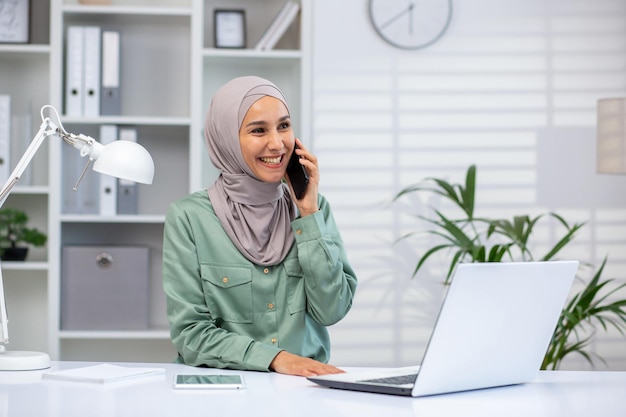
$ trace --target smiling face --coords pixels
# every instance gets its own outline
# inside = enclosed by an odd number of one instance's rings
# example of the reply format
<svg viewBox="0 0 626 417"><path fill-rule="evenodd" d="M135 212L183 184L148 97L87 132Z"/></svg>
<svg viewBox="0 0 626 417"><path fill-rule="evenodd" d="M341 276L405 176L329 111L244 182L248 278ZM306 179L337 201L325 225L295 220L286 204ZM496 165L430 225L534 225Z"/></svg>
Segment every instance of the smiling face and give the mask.
<svg viewBox="0 0 626 417"><path fill-rule="evenodd" d="M288 110L282 101L270 96L265 96L258 100L250 107L243 120L239 131L240 147L245 161L258 180L266 182L279 182L284 177L288 161L293 151L295 139Z"/></svg>

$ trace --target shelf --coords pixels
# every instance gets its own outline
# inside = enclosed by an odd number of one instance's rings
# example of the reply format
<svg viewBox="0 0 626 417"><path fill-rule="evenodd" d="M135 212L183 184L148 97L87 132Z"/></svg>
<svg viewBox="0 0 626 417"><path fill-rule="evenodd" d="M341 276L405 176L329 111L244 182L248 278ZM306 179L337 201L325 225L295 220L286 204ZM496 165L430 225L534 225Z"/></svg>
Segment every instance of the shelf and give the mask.
<svg viewBox="0 0 626 417"><path fill-rule="evenodd" d="M292 59L296 60L302 58L302 52L298 50L282 50L278 49L272 50L238 49L229 49L205 48L202 53L204 58L236 58L247 59L251 58L258 59Z"/></svg>
<svg viewBox="0 0 626 417"><path fill-rule="evenodd" d="M190 72L191 14L191 7L147 7L135 6L136 2L126 1L127 6L99 6L67 5L62 8L62 16L61 27L64 34L72 26L93 26L118 31L120 35L119 68L121 117L95 117L89 118L75 117L67 119L62 115L62 122L101 124L99 123L154 125L190 125L190 85L188 81ZM66 69L65 56L59 62L62 66L59 75ZM60 47L64 47L65 39L61 38Z"/></svg>
<svg viewBox="0 0 626 417"><path fill-rule="evenodd" d="M129 331L73 331L63 330L59 332L59 337L62 339L157 339L170 339L170 334L169 330L164 329L162 330L149 330L141 331L143 330Z"/></svg>
<svg viewBox="0 0 626 417"><path fill-rule="evenodd" d="M1 266L2 270L9 271L44 271L48 270L49 266L48 262L33 262L27 261L23 262L17 261L2 261Z"/></svg>
<svg viewBox="0 0 626 417"><path fill-rule="evenodd" d="M0 92L11 95L11 106L17 115L30 118L33 130L37 128L40 105L49 104L64 112L67 28L72 25L95 26L119 31L122 37L120 56L121 115L89 117L60 115L61 122L70 133L87 135L98 140L102 124L136 128L138 140L152 155L156 167L153 185L138 185L137 215L64 214L64 193L71 190L86 163L68 146L46 141L31 165L31 181L25 176L12 192L10 203L27 211L34 227L47 232L49 241L45 247L32 249L27 262L3 262L0 266L10 277L12 300L18 286L40 308L35 310L25 304L16 319L24 321L27 330L43 316L47 317L43 328L24 332L23 340L40 339L37 349L49 352L53 359L77 360L88 355L90 359L115 358L122 360L151 357L168 360L176 355L170 337L162 284L162 240L166 213L170 204L190 193L208 187L217 175L210 162L203 138L205 112L215 89L234 77L253 74L273 80L290 99L291 118L301 127L305 106L309 106L308 43L303 33L311 25L298 22L289 28L288 35L272 50L244 49L240 50L213 48L213 13L216 8L234 7L247 9L247 43L253 47L284 4L284 0L255 1L251 0L114 0L112 5L83 5L77 0L31 1L31 44L0 44ZM63 279L63 247L80 246L140 246L149 248L149 329L133 331L71 331L60 328L61 303L60 290ZM83 191L99 189L99 176L90 171L82 182ZM309 0L301 0L301 18L309 13ZM88 207L91 213L98 213L97 204ZM93 179L93 188L85 187Z"/></svg>
<svg viewBox="0 0 626 417"><path fill-rule="evenodd" d="M68 14L79 14L83 15L90 14L117 15L115 14L124 15L160 16L191 16L192 11L190 7L166 6L133 6L95 5L65 5L62 9L63 13Z"/></svg>
<svg viewBox="0 0 626 417"><path fill-rule="evenodd" d="M35 54L48 55L50 52L50 46L42 44L0 44L0 54Z"/></svg>
<svg viewBox="0 0 626 417"><path fill-rule="evenodd" d="M50 193L50 186L42 186L20 185L16 185L14 189L11 192L11 194L30 195L46 195Z"/></svg>
<svg viewBox="0 0 626 417"><path fill-rule="evenodd" d="M126 215L108 216L94 215L69 214L60 215L62 223L122 223L161 224L165 222L165 215Z"/></svg>
<svg viewBox="0 0 626 417"><path fill-rule="evenodd" d="M111 116L89 117L90 118L83 117L67 116L63 115L61 118L64 124L98 125L103 124L131 125L158 126L189 126L191 122L191 118L181 117L156 117L134 116Z"/></svg>

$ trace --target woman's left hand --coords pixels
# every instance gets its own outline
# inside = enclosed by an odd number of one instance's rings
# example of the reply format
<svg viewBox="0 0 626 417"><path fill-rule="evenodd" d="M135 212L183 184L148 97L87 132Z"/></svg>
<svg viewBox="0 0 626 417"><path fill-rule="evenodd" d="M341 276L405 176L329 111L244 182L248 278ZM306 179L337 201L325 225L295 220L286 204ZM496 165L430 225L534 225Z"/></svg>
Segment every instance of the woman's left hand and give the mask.
<svg viewBox="0 0 626 417"><path fill-rule="evenodd" d="M305 193L301 199L296 199L290 180L288 182L292 198L298 208L301 217L317 212L319 210L318 201L318 195L319 173L317 158L304 146L300 139L296 138L295 142L298 148L293 151L298 155L300 164L307 170L309 181Z"/></svg>

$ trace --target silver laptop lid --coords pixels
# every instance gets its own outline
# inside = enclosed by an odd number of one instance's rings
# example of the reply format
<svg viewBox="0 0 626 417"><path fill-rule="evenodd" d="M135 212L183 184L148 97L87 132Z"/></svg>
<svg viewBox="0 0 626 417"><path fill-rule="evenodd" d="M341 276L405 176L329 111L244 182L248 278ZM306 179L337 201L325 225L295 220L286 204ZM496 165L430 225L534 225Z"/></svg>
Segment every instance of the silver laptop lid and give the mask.
<svg viewBox="0 0 626 417"><path fill-rule="evenodd" d="M578 261L555 261L548 262L484 263L460 264L457 269L439 315L411 395L418 396L530 382L536 377L569 292L578 266Z"/></svg>

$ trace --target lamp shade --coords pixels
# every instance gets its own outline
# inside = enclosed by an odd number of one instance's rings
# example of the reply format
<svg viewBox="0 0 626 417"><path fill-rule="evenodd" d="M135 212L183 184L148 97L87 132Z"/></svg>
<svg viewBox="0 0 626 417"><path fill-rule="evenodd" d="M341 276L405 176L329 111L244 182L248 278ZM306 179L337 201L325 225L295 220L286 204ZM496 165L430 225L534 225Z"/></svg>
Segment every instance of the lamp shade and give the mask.
<svg viewBox="0 0 626 417"><path fill-rule="evenodd" d="M626 174L626 98L608 98L598 100L597 111L597 172L608 174Z"/></svg>
<svg viewBox="0 0 626 417"><path fill-rule="evenodd" d="M105 174L139 183L152 184L154 173L154 163L148 151L136 142L125 140L117 140L103 146L93 166L93 170Z"/></svg>

